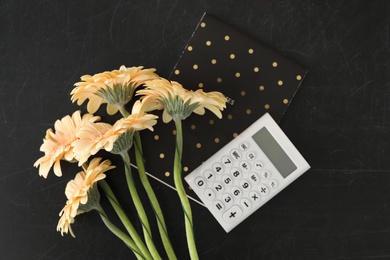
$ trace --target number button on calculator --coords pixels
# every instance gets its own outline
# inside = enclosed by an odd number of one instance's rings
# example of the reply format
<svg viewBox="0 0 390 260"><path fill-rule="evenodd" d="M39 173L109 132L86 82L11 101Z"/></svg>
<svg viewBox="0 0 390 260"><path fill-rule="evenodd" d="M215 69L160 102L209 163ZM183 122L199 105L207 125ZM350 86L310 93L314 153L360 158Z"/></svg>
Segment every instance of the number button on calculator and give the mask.
<svg viewBox="0 0 390 260"><path fill-rule="evenodd" d="M228 232L240 223L311 167L285 135L268 113L258 120L243 132L188 175L185 179L224 229Z"/></svg>

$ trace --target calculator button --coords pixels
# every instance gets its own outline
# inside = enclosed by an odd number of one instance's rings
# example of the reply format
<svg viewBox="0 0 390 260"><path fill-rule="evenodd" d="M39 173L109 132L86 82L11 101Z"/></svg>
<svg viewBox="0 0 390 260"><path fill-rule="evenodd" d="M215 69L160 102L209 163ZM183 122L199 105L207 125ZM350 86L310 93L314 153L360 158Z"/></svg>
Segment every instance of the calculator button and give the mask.
<svg viewBox="0 0 390 260"><path fill-rule="evenodd" d="M242 142L242 144L241 142L239 146L240 150L244 151L248 150L249 146L248 143L244 142Z"/></svg>
<svg viewBox="0 0 390 260"><path fill-rule="evenodd" d="M252 187L251 186L247 180L242 180L240 183L241 188L244 190L248 190Z"/></svg>
<svg viewBox="0 0 390 260"><path fill-rule="evenodd" d="M214 208L219 211L223 211L225 207L223 203L221 201L217 200L213 203Z"/></svg>
<svg viewBox="0 0 390 260"><path fill-rule="evenodd" d="M231 190L232 193L234 197L238 198L242 196L242 191L237 187L233 187Z"/></svg>
<svg viewBox="0 0 390 260"><path fill-rule="evenodd" d="M202 189L204 189L206 187L206 183L204 179L201 177L197 177L195 180L195 182L197 186L198 187Z"/></svg>
<svg viewBox="0 0 390 260"><path fill-rule="evenodd" d="M254 164L254 168L257 170L261 170L263 167L263 163L260 161L256 161Z"/></svg>
<svg viewBox="0 0 390 260"><path fill-rule="evenodd" d="M242 177L242 174L239 169L235 168L233 168L231 172L232 176L236 179L238 179Z"/></svg>
<svg viewBox="0 0 390 260"><path fill-rule="evenodd" d="M207 170L205 171L204 171L203 175L206 180L209 181L214 181L215 179L215 175L211 170Z"/></svg>
<svg viewBox="0 0 390 260"><path fill-rule="evenodd" d="M233 182L232 178L228 175L223 175L222 177L222 181L226 186L230 186L234 183Z"/></svg>
<svg viewBox="0 0 390 260"><path fill-rule="evenodd" d="M233 197L232 199L231 195L227 194L224 194L222 197L222 199L225 205L228 206L232 205L233 203Z"/></svg>
<svg viewBox="0 0 390 260"><path fill-rule="evenodd" d="M253 152L249 152L249 154L248 152L246 156L248 160L254 160L256 158L256 154Z"/></svg>
<svg viewBox="0 0 390 260"><path fill-rule="evenodd" d="M259 184L258 188L261 195L267 195L269 194L269 190L267 186L263 184Z"/></svg>
<svg viewBox="0 0 390 260"><path fill-rule="evenodd" d="M205 190L204 194L206 198L210 200L214 200L215 198L215 194L212 189L209 188Z"/></svg>
<svg viewBox="0 0 390 260"><path fill-rule="evenodd" d="M239 206L235 205L234 205L223 214L223 216L222 216L225 221L230 223L234 222L234 221L242 216L243 212Z"/></svg>
<svg viewBox="0 0 390 260"><path fill-rule="evenodd" d="M249 194L249 199L254 203L256 203L260 201L260 195L255 191L251 191Z"/></svg>
<svg viewBox="0 0 390 260"><path fill-rule="evenodd" d="M213 186L213 188L216 192L221 193L224 191L224 185L223 187L222 183L218 182L214 182L212 186Z"/></svg>
<svg viewBox="0 0 390 260"><path fill-rule="evenodd" d="M250 167L249 163L245 161L242 161L240 164L240 168L245 172L249 172L251 168Z"/></svg>
<svg viewBox="0 0 390 260"><path fill-rule="evenodd" d="M261 176L262 178L267 180L268 179L269 179L271 174L270 173L269 171L263 171L261 174Z"/></svg>
<svg viewBox="0 0 390 260"><path fill-rule="evenodd" d="M226 167L230 167L234 164L233 163L230 157L228 156L223 156L221 161L224 166Z"/></svg>
<svg viewBox="0 0 390 260"><path fill-rule="evenodd" d="M231 150L230 154L232 158L236 160L240 160L241 158L241 153L238 151L240 150L234 149L232 150Z"/></svg>
<svg viewBox="0 0 390 260"><path fill-rule="evenodd" d="M271 188L276 188L278 186L278 182L275 180L270 180L268 184Z"/></svg>
<svg viewBox="0 0 390 260"><path fill-rule="evenodd" d="M249 180L254 184L255 184L259 183L260 179L256 173L250 173L249 176Z"/></svg>
<svg viewBox="0 0 390 260"><path fill-rule="evenodd" d="M248 200L250 199L244 198L242 200L241 198L240 204L244 209L248 209L251 208L251 202Z"/></svg>
<svg viewBox="0 0 390 260"><path fill-rule="evenodd" d="M221 174L223 171L222 165L220 163L216 162L217 163L214 163L212 167L214 172L218 174Z"/></svg>

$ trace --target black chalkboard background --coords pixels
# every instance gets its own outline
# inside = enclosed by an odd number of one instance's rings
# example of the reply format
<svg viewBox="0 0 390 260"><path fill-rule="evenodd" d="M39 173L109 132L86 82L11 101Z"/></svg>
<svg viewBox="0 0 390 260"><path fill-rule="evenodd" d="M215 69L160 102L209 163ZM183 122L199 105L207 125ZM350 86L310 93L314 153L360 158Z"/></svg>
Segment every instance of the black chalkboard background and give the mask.
<svg viewBox="0 0 390 260"><path fill-rule="evenodd" d="M312 166L310 170L265 206L227 235L205 208L196 203L192 203L198 248L201 259L390 259L390 136L390 5L388 1L268 1L264 0L240 1L102 1L37 1L1 0L0 5L0 148L0 259L134 259L128 249L103 226L98 215L94 212L79 216L73 226L77 237L62 236L55 230L59 213L65 202L64 187L79 169L74 165L63 163L64 176L60 179L51 173L46 180L38 176L38 171L31 166L41 155L39 148L47 128L52 127L55 120L80 108L71 102L69 93L81 75L116 69L121 65L155 67L161 76L168 77L203 13L207 12L251 37L307 68L309 72L280 123L283 129ZM156 181L152 181L167 216L167 222L179 259L188 259L179 201L175 192ZM119 167L107 177L129 212L133 211L123 183L122 167L119 159L105 154ZM132 216L139 229L141 224ZM108 207L107 201L103 199L102 204ZM105 115L102 108L98 114Z"/></svg>

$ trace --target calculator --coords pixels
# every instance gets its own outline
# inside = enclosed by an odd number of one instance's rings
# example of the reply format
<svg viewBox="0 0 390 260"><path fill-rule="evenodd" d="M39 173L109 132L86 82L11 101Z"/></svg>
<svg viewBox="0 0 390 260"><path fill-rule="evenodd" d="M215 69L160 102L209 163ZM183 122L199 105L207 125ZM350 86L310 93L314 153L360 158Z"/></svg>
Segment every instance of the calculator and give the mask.
<svg viewBox="0 0 390 260"><path fill-rule="evenodd" d="M184 178L186 181L227 233L235 227L309 169L310 166L273 119L270 114L266 113L245 130Z"/></svg>

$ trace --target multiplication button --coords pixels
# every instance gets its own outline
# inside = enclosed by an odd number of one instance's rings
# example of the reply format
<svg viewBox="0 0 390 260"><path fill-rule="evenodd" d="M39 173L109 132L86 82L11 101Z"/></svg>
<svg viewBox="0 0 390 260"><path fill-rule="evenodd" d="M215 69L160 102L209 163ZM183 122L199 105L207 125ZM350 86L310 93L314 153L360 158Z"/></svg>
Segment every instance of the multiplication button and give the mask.
<svg viewBox="0 0 390 260"><path fill-rule="evenodd" d="M223 219L227 222L230 223L234 222L242 216L243 212L241 208L237 205L234 205L229 209L222 215Z"/></svg>
<svg viewBox="0 0 390 260"><path fill-rule="evenodd" d="M254 203L258 203L260 200L260 195L255 191L251 191L249 194L249 199Z"/></svg>

